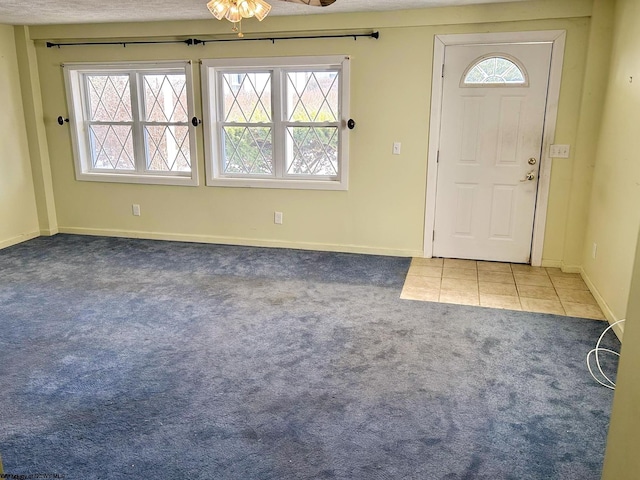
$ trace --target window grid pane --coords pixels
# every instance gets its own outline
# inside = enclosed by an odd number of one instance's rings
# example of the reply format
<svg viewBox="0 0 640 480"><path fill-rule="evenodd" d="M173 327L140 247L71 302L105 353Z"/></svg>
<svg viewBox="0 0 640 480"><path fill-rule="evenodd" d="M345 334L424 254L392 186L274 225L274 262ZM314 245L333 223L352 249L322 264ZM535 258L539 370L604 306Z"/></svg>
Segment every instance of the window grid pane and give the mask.
<svg viewBox="0 0 640 480"><path fill-rule="evenodd" d="M287 119L291 122L337 122L339 117L339 71L290 71L286 73L287 81Z"/></svg>
<svg viewBox="0 0 640 480"><path fill-rule="evenodd" d="M132 134L132 126L119 124L92 124L89 126L92 163L92 169L111 170L115 171L122 170L128 171L135 170L134 152Z"/></svg>
<svg viewBox="0 0 640 480"><path fill-rule="evenodd" d="M157 172L191 172L189 133L189 127L186 125L144 125L145 137L146 163L147 170Z"/></svg>
<svg viewBox="0 0 640 480"><path fill-rule="evenodd" d="M287 126L287 157L286 174L291 175L338 176L338 126Z"/></svg>
<svg viewBox="0 0 640 480"><path fill-rule="evenodd" d="M145 121L152 122L187 123L188 121L187 94L186 89L186 76L183 74L145 74L143 77L143 83L145 114Z"/></svg>
<svg viewBox="0 0 640 480"><path fill-rule="evenodd" d="M145 167L147 171L158 173L177 173L190 172L191 168L189 134L186 75L181 73L142 74L142 87L144 98L143 102L144 110L143 114L144 120L143 124L145 156Z"/></svg>
<svg viewBox="0 0 640 480"><path fill-rule="evenodd" d="M483 60L475 64L468 72L464 79L464 84L470 85L489 84L502 84L521 85L526 83L526 79L521 69L512 61L506 58L500 57L491 57Z"/></svg>
<svg viewBox="0 0 640 480"><path fill-rule="evenodd" d="M272 122L271 107L271 72L261 72L257 73L222 73L223 107L223 114L224 122L237 123L268 123Z"/></svg>
<svg viewBox="0 0 640 480"><path fill-rule="evenodd" d="M87 98L89 110L89 120L95 122L129 122L133 120L132 115L130 85L128 74L106 75L91 74L85 76L86 80Z"/></svg>
<svg viewBox="0 0 640 480"><path fill-rule="evenodd" d="M221 106L223 122L221 126L222 155L221 162L222 174L234 176L274 176L273 151L272 94L272 71L265 72L243 72L221 73L219 78L222 92Z"/></svg>
<svg viewBox="0 0 640 480"><path fill-rule="evenodd" d="M224 126L223 130L224 134L224 157L223 170L225 174L252 175L273 175L272 126Z"/></svg>
<svg viewBox="0 0 640 480"><path fill-rule="evenodd" d="M286 117L288 121L286 126L285 175L302 176L335 177L339 172L338 151L339 137L338 133L339 105L339 70L326 70L318 71L306 69L286 72L286 101L287 106Z"/></svg>

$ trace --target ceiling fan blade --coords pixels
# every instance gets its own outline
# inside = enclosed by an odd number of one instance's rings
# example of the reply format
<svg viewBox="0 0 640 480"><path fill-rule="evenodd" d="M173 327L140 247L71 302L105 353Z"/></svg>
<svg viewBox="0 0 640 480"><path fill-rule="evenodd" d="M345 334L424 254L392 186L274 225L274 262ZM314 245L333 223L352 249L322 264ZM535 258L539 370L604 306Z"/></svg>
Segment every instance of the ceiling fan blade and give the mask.
<svg viewBox="0 0 640 480"><path fill-rule="evenodd" d="M282 0L282 1L301 4L307 5L311 6L324 7L328 6L334 3L337 0Z"/></svg>

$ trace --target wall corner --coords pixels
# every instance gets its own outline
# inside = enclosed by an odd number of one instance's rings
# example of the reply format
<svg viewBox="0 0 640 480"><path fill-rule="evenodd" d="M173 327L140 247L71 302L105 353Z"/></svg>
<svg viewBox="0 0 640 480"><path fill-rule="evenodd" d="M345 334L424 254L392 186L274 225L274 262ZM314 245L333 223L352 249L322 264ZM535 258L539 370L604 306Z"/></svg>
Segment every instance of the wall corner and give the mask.
<svg viewBox="0 0 640 480"><path fill-rule="evenodd" d="M53 190L51 169L47 138L45 128L40 84L35 47L30 35L29 26L15 26L14 30L22 97L33 180L39 225L40 230L47 232L57 231L58 227Z"/></svg>

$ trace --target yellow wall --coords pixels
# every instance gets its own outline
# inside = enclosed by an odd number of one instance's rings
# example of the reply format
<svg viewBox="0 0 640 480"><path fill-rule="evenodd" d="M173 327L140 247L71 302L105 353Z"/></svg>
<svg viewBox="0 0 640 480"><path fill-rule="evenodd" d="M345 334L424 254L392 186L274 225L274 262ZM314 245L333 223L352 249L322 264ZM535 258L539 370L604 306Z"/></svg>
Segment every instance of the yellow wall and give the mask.
<svg viewBox="0 0 640 480"><path fill-rule="evenodd" d="M597 152L597 157L584 255L584 271L606 301L614 317L625 318L624 335L604 465L603 480L636 480L640 471L640 373L640 238L638 234L640 223L640 136L637 128L640 118L640 6L636 0L617 0L615 12L615 25L609 84L604 109L604 114ZM597 259L592 259L591 248L593 242L598 242Z"/></svg>
<svg viewBox="0 0 640 480"><path fill-rule="evenodd" d="M576 143L573 147L573 162L571 174L566 183L571 192L567 199L566 232L562 262L562 266L576 270L576 266L581 266L584 247L584 237L589 211L589 205L598 138L608 78L610 53L612 40L614 9L615 2L611 0L594 0L587 51L587 62L580 109L578 119L578 129ZM557 162L564 161L558 158Z"/></svg>
<svg viewBox="0 0 640 480"><path fill-rule="evenodd" d="M52 181L51 180L51 169L44 123L43 118L41 91L37 65L35 47L29 36L29 27L23 26L14 27L18 64L18 69L21 80L22 90L22 96L25 120L29 126L27 130L27 137L35 190L35 196L41 235L52 235L58 232Z"/></svg>
<svg viewBox="0 0 640 480"><path fill-rule="evenodd" d="M264 23L245 22L245 32L327 30L354 27L380 30L381 40L364 39L314 40L230 43L191 47L183 45L73 47L46 49L43 40L150 37L158 34L192 36L229 32L229 24L215 21L177 22L150 24L87 25L31 27L31 36L35 39L58 222L60 231L311 248L403 255L422 255L433 39L435 34L558 29L568 30L556 139L558 143L576 144L591 8L590 0L543 1L401 12L268 18ZM68 127L58 127L54 118L67 113L61 65L66 62L266 56L348 54L352 56L351 115L358 125L350 134L351 146L349 191L337 192L199 187L177 187L78 182L74 177L71 145ZM566 220L572 189L573 158L553 164L548 223L543 256L546 262L560 263L563 258ZM198 147L201 186L204 178L203 139L199 130ZM404 143L401 157L390 155L393 141ZM273 224L273 211L284 211L284 226ZM141 205L142 215L136 218L130 214L133 202ZM479 23L492 18L501 23ZM198 93L199 81L196 67L196 89Z"/></svg>
<svg viewBox="0 0 640 480"><path fill-rule="evenodd" d="M0 25L0 103L2 110L0 117L0 248L5 247L38 235L39 230L26 134L26 129L21 98L20 79L18 74L17 59L13 27Z"/></svg>
<svg viewBox="0 0 640 480"><path fill-rule="evenodd" d="M635 261L635 267L632 274L631 293L628 306L627 319L618 373L605 459L603 475L603 480L636 480L640 471L640 416L640 237L637 237L637 245Z"/></svg>
<svg viewBox="0 0 640 480"><path fill-rule="evenodd" d="M616 9L616 22L609 83L604 110L603 121L597 153L583 257L583 268L589 279L606 302L614 318L625 318L638 231L640 224L640 137L638 131L640 120L640 25L640 4L634 0L619 0ZM592 258L592 243L598 244L596 260Z"/></svg>

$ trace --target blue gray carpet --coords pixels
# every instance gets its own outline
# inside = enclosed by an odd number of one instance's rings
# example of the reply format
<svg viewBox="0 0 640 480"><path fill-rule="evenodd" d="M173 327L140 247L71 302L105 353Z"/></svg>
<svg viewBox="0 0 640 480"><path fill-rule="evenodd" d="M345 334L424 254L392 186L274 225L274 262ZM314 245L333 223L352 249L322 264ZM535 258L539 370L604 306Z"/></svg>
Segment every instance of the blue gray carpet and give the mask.
<svg viewBox="0 0 640 480"><path fill-rule="evenodd" d="M407 259L373 256L58 235L34 240L0 251L0 449L6 474L57 474L69 479L361 479L366 480L399 479L597 479L600 475L613 392L594 383L583 362L604 327L605 323L547 315L402 300L398 299L409 263Z"/></svg>

